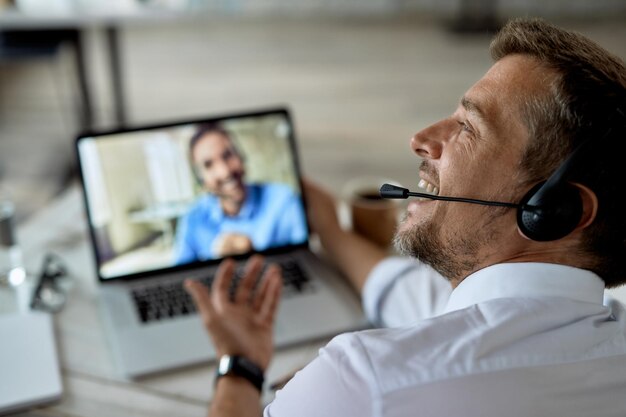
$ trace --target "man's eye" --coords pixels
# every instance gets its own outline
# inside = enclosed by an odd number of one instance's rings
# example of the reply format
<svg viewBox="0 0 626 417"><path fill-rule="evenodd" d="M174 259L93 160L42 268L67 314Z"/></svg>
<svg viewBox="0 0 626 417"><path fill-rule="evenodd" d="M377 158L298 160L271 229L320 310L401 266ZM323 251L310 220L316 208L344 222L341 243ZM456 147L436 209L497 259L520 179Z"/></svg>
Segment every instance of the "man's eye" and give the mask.
<svg viewBox="0 0 626 417"><path fill-rule="evenodd" d="M471 128L467 123L459 121L458 123L462 131L468 132L471 133L473 132Z"/></svg>
<svg viewBox="0 0 626 417"><path fill-rule="evenodd" d="M205 169L207 169L211 167L212 163L212 161L204 161L203 165Z"/></svg>

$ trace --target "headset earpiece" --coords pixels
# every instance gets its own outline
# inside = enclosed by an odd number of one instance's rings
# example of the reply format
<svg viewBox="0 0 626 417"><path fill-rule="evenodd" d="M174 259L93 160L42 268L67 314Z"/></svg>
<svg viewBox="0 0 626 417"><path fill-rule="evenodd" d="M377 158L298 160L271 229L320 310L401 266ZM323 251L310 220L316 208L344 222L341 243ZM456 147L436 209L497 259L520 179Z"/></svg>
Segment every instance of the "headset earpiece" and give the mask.
<svg viewBox="0 0 626 417"><path fill-rule="evenodd" d="M537 241L548 241L557 240L566 236L572 232L580 222L583 212L582 198L577 187L567 182L556 182L548 181L535 185L524 197L520 203L520 207L517 212L517 221L519 229L527 238Z"/></svg>
<svg viewBox="0 0 626 417"><path fill-rule="evenodd" d="M588 138L578 145L574 150L546 181L535 186L523 197L517 212L517 221L520 231L531 240L540 241L546 241L557 240L566 236L572 232L581 221L583 213L583 203L580 189L568 182L576 166L583 166L584 160L589 157L590 151L609 138L614 128L624 129L625 123L623 109L626 103L622 101L616 108L616 112L607 118L606 123L609 127L608 131L601 137L595 140Z"/></svg>

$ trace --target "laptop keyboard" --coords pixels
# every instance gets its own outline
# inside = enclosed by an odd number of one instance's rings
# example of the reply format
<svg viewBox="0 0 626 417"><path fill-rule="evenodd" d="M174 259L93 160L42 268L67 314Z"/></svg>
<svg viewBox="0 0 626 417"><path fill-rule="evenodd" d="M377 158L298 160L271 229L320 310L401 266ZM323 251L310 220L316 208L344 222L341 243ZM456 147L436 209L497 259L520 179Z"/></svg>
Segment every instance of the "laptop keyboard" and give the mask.
<svg viewBox="0 0 626 417"><path fill-rule="evenodd" d="M140 320L144 323L172 318L197 313L191 297L184 289L181 281L175 281L133 289L132 295ZM295 260L284 260L279 263L282 269L283 281L283 296L298 294L311 289L309 278ZM235 273L230 293L233 293L243 274L243 266L240 266ZM210 287L214 276L204 277L191 277Z"/></svg>

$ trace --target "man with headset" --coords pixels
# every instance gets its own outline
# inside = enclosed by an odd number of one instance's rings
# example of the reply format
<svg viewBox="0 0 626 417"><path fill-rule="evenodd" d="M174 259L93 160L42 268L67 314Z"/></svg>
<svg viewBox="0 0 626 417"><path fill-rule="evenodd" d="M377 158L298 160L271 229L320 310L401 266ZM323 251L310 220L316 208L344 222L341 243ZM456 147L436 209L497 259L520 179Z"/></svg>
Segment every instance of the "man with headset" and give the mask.
<svg viewBox="0 0 626 417"><path fill-rule="evenodd" d="M306 234L306 221L300 200L287 184L269 183L246 184L244 162L228 131L218 124L200 124L189 143L190 159L199 182L207 193L200 197L188 212L181 219L177 228L175 254L175 264L181 264L199 260L214 259L236 254L246 253L252 250L264 250L272 247L304 242Z"/></svg>
<svg viewBox="0 0 626 417"><path fill-rule="evenodd" d="M604 289L626 283L626 224L619 196L624 178L623 156L626 139L626 69L623 62L586 38L531 18L510 21L491 43L494 66L464 94L454 114L420 131L411 140L412 151L423 160L418 170L422 181L449 199L412 201L395 238L398 249L420 260L388 258L371 245L338 226L332 197L316 186L308 184L309 217L324 246L357 288L362 289L365 309L371 320L393 327L346 334L334 338L307 367L295 375L263 413L267 416L626 416L626 309L616 302L603 298ZM259 383L272 355L272 321L280 293L279 270L269 267L258 290L251 290L263 262L254 257L233 299L227 295L234 263L223 263L210 293L200 283L185 283L197 304L219 354L223 355L210 415L219 416L258 414Z"/></svg>

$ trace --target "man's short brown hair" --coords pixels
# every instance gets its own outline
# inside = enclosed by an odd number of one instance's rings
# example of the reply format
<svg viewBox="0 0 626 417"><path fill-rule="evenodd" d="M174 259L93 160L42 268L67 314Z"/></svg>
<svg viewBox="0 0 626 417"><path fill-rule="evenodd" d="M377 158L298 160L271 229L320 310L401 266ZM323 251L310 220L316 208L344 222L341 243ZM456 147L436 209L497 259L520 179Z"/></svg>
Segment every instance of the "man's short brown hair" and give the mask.
<svg viewBox="0 0 626 417"><path fill-rule="evenodd" d="M558 28L539 19L516 19L509 22L496 36L490 46L491 56L497 61L510 54L522 54L531 56L546 67L548 88L544 95L525 97L520 105L522 116L530 134L529 144L519 166L525 174L529 185L545 180L577 146L587 140L600 141L586 157L585 163L575 169L569 180L586 185L597 194L599 205L596 219L583 233L584 240L580 248L582 259L589 260L582 266L595 272L611 287L626 283L626 206L620 202L626 170L625 152L626 130L626 68L622 60L580 34Z"/></svg>

